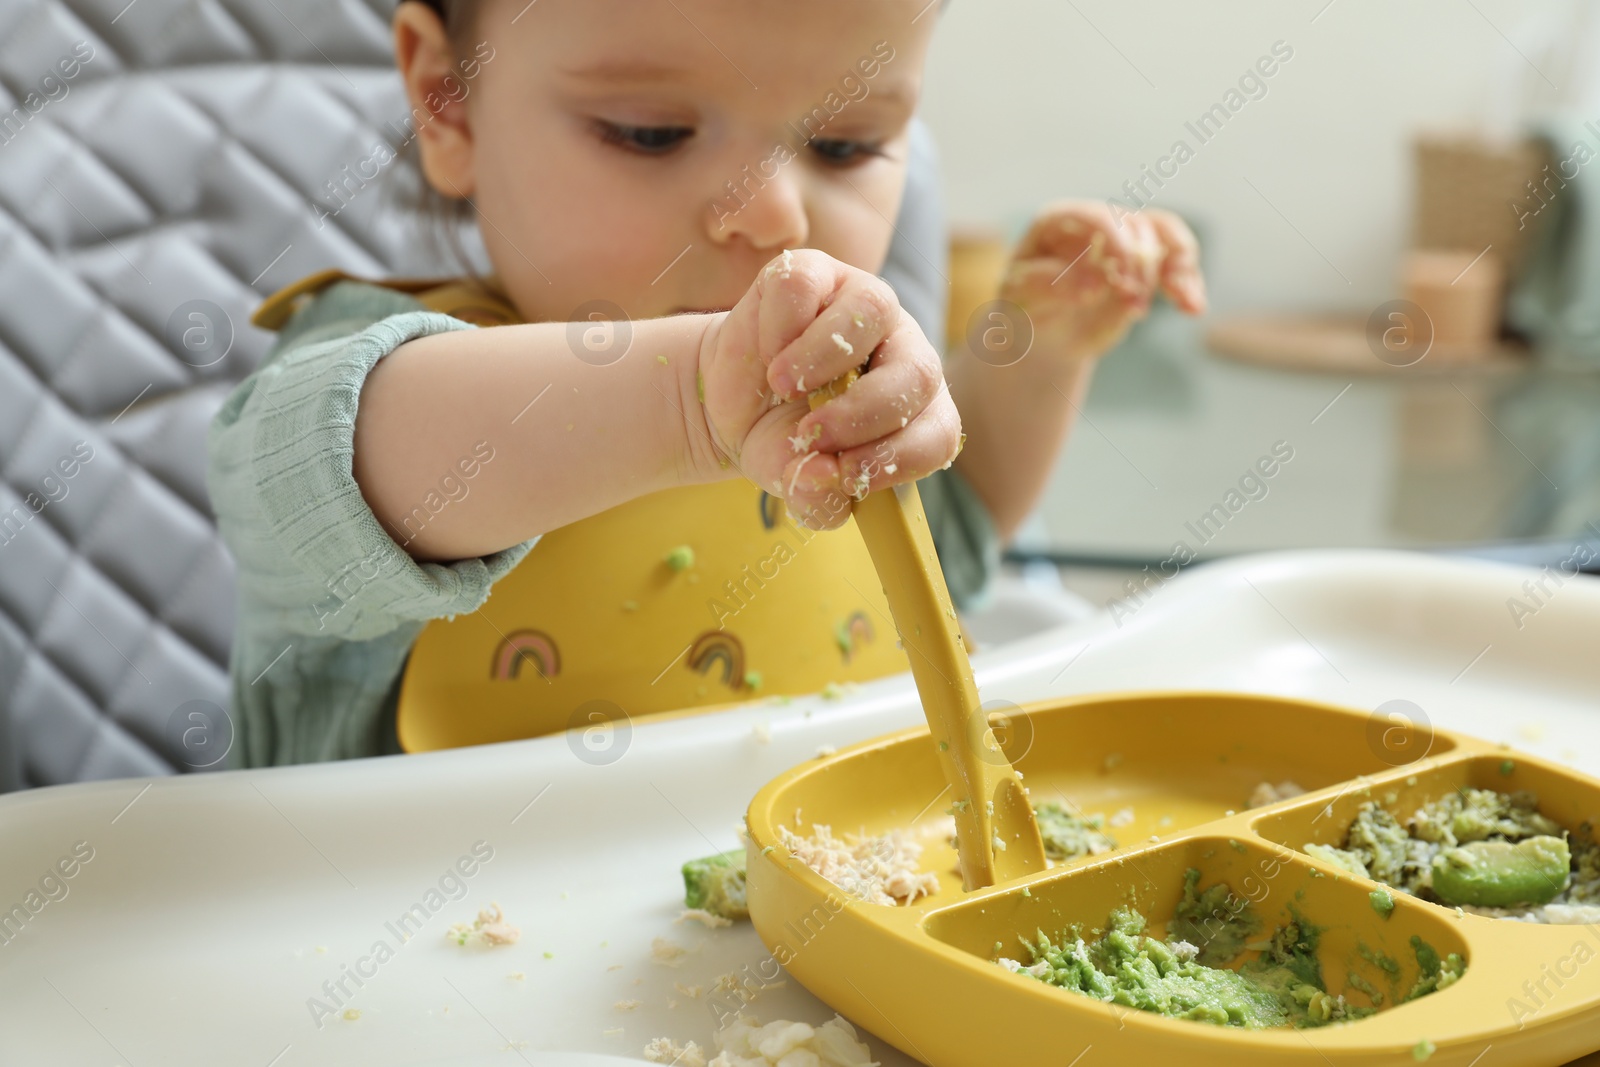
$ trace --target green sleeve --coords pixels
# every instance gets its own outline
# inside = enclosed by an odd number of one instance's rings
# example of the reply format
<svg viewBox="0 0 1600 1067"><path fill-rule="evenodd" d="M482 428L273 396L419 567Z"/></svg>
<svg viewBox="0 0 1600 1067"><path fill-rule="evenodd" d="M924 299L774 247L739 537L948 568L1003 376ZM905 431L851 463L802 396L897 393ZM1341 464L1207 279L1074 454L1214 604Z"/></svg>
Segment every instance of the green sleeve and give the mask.
<svg viewBox="0 0 1600 1067"><path fill-rule="evenodd" d="M352 474L353 439L357 402L365 377L379 360L409 339L474 326L427 310L407 310L384 317L351 334L343 332L351 320L325 325L302 326L267 362L233 391L213 421L209 439L208 485L221 529L237 561L239 593L255 624L286 633L365 639L391 631L400 623L472 612L485 600L494 581L510 571L532 546L532 540L489 556L444 563L418 563L384 530L366 503ZM342 310L335 292L319 301L323 315Z"/></svg>
<svg viewBox="0 0 1600 1067"><path fill-rule="evenodd" d="M475 611L485 600L494 582L512 569L535 543L531 540L488 556L443 563L417 563L383 528L363 498L352 473L354 423L362 384L378 361L411 338L475 326L424 309L402 294L356 283L341 283L324 292L295 316L264 363L231 393L209 427L207 483L218 525L237 565L238 617L230 664L236 739L233 764L251 766L353 757L394 750L392 712L405 658L426 620Z"/></svg>
<svg viewBox="0 0 1600 1067"><path fill-rule="evenodd" d="M980 607L1000 564L1000 540L986 507L963 477L953 467L935 472L917 482L920 495L947 585L957 609Z"/></svg>

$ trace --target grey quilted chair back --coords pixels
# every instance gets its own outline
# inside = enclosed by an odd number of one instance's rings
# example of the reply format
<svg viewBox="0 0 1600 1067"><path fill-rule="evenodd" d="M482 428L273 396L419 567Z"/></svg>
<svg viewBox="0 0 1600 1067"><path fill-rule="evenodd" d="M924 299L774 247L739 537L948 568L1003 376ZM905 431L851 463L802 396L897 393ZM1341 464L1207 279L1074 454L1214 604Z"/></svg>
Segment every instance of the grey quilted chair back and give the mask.
<svg viewBox="0 0 1600 1067"><path fill-rule="evenodd" d="M389 47L389 0L0 0L0 790L112 777L143 776L226 766L227 661L235 608L232 562L216 531L203 479L207 422L230 387L254 369L273 339L247 322L260 297L314 271L335 266L363 276L443 274L457 269L409 208L419 179L407 156L381 163L404 138L405 105ZM930 140L918 125L910 185L886 275L937 344L943 329L945 241ZM467 253L482 257L468 230Z"/></svg>

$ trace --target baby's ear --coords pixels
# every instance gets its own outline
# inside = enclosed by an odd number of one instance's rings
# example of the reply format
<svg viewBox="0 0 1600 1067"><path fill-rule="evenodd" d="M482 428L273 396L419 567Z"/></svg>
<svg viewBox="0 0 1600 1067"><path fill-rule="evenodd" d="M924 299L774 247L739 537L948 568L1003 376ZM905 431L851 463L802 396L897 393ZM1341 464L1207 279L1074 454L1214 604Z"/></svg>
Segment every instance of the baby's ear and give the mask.
<svg viewBox="0 0 1600 1067"><path fill-rule="evenodd" d="M410 124L419 146L422 169L428 183L441 195L452 200L468 197L474 193L473 144L466 103L466 86L456 66L455 49L437 12L430 6L416 0L401 0L393 20L395 57L411 105Z"/></svg>

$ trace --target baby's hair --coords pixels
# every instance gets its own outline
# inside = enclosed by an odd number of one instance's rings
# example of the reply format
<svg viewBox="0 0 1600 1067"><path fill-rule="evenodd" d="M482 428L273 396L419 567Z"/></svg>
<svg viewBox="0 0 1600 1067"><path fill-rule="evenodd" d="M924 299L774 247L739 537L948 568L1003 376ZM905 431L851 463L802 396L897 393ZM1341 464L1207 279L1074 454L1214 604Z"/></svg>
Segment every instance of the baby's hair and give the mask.
<svg viewBox="0 0 1600 1067"><path fill-rule="evenodd" d="M474 0L416 0L425 6L433 10L440 18L452 43L460 47L467 32L471 27L477 4Z"/></svg>

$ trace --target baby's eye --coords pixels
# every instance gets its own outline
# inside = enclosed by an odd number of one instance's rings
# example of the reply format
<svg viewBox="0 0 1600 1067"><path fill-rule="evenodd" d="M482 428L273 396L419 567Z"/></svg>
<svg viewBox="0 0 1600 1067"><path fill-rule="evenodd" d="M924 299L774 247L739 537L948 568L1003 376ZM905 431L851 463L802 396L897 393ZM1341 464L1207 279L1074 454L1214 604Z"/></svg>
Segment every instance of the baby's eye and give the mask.
<svg viewBox="0 0 1600 1067"><path fill-rule="evenodd" d="M858 163L867 158L883 155L879 146L856 141L833 139L814 139L809 142L809 146L816 155L829 164L840 166Z"/></svg>
<svg viewBox="0 0 1600 1067"><path fill-rule="evenodd" d="M597 125L604 141L642 154L659 155L668 153L694 134L693 128L672 126L657 127L620 125L597 119Z"/></svg>

